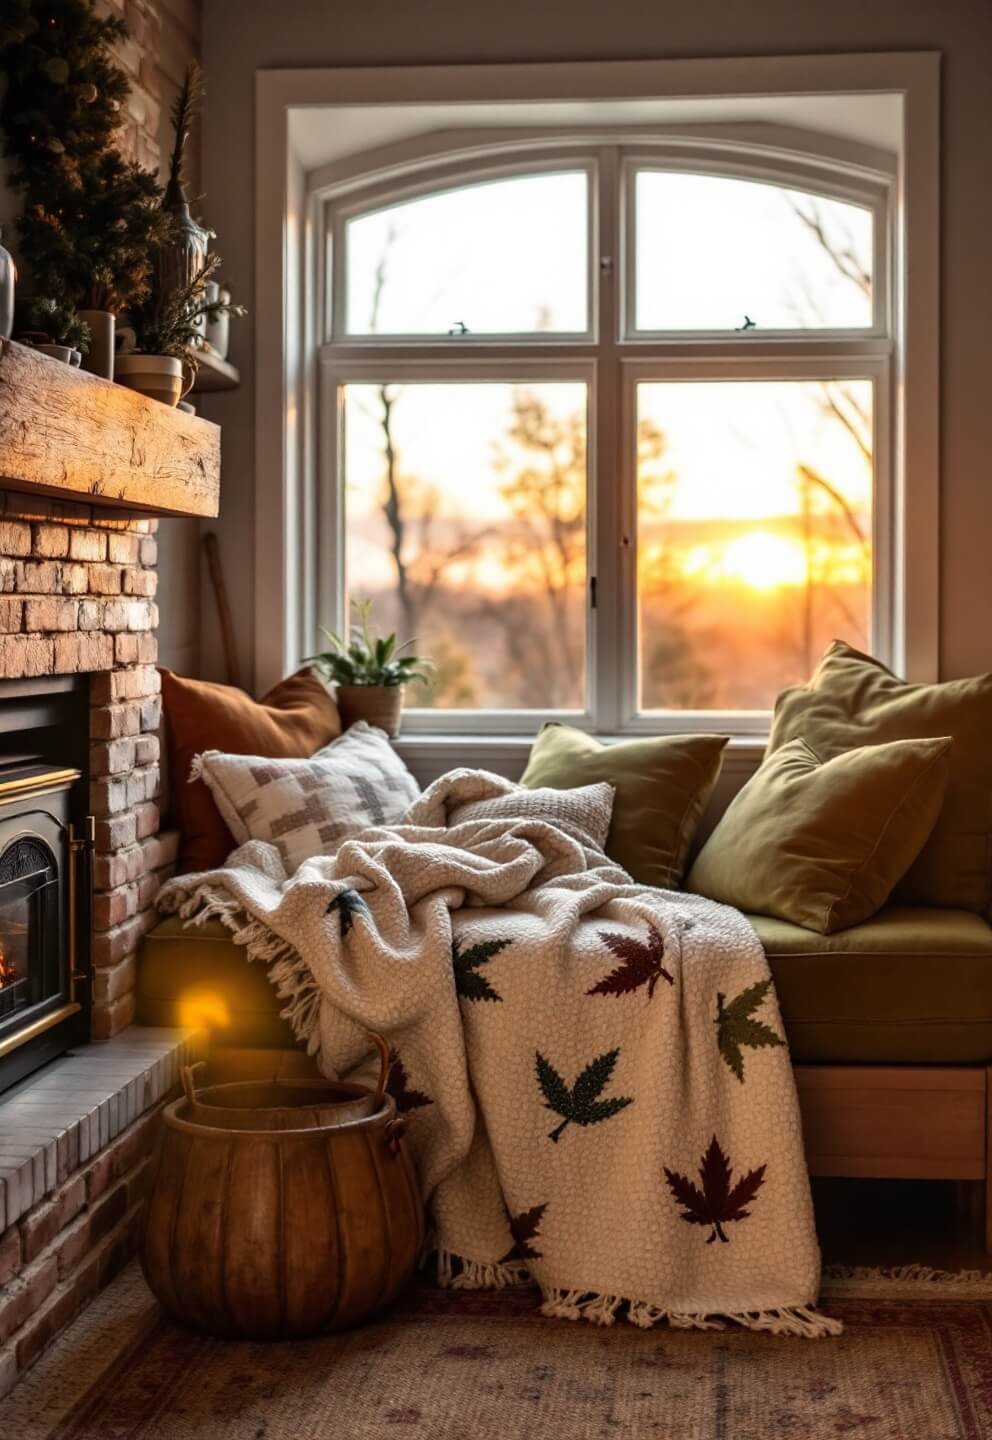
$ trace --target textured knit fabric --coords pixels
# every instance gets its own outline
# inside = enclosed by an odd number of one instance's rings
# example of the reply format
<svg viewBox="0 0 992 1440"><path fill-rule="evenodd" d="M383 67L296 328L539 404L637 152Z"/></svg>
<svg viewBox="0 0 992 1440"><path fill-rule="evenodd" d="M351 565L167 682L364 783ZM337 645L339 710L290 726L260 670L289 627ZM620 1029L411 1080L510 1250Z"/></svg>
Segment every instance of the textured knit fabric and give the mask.
<svg viewBox="0 0 992 1440"><path fill-rule="evenodd" d="M273 759L208 751L194 758L190 779L205 781L224 820L239 843L254 839L274 843L289 874L308 856L332 852L342 840L372 825L387 825L399 820L420 789L383 732L360 721L308 760Z"/></svg>
<svg viewBox="0 0 992 1440"><path fill-rule="evenodd" d="M444 784L432 788L433 804L439 807L428 823L452 827L473 820L544 820L585 843L603 850L610 829L615 791L613 785L603 782L566 790L548 788L530 789L483 771L455 770L442 777ZM479 799L465 800L465 795L478 792ZM448 803L447 796L454 796L454 803Z"/></svg>
<svg viewBox="0 0 992 1440"><path fill-rule="evenodd" d="M636 1325L706 1326L713 1316L776 1332L817 1336L840 1328L815 1312L819 1263L794 1083L765 956L751 926L736 912L703 899L639 886L597 852L542 821L473 820L446 831L431 823L455 799L443 777L409 812L405 826L372 830L301 866L287 883L277 850L254 842L234 854L225 870L177 879L164 887L159 905L195 921L220 916L252 959L266 961L295 1030L328 1075L350 1071L368 1054L370 1029L384 1034L396 1053L390 1085L400 1110L411 1117L409 1136L434 1225L441 1278L463 1285L502 1285L534 1277L543 1291L545 1314L610 1324L620 1310Z"/></svg>

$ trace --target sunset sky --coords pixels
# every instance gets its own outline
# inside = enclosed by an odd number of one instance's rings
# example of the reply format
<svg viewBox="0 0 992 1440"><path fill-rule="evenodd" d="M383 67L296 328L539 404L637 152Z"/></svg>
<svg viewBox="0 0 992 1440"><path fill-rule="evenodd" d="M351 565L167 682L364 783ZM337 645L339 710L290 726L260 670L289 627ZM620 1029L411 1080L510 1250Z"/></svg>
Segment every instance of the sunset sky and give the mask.
<svg viewBox="0 0 992 1440"><path fill-rule="evenodd" d="M678 544L680 566L699 583L737 582L759 591L805 584L807 553L780 525L802 509L797 465L813 466L843 493L870 534L871 470L849 432L825 410L822 386L810 381L642 383L638 395L638 417L652 421L666 436L663 468L675 472L663 526L644 521L641 545ZM459 321L477 332L581 329L586 323L586 174L578 171L477 185L358 218L349 224L348 323L353 331L369 333L377 267L385 258L385 278L375 327L379 333L438 334ZM768 185L653 171L637 176L637 318L643 326L731 327L745 315L772 328L814 323L870 325L870 301L836 266L795 212L810 213L809 198ZM506 439L514 391L508 382L404 383L397 386L393 425L402 473L433 493L438 512L435 534L454 533L460 522L495 525L507 512L500 491L507 473L493 465L497 452L514 459L514 445ZM349 571L365 591L394 582L381 514L383 442L376 386L349 385L345 395L345 456ZM873 218L868 210L817 199L817 215L832 241L870 272ZM506 584L496 547L484 545L452 578L498 591ZM555 416L584 412L586 387L573 382L527 382ZM835 542L834 574L856 584L864 578L862 556L850 537ZM872 408L871 382L848 382L847 391L868 418Z"/></svg>

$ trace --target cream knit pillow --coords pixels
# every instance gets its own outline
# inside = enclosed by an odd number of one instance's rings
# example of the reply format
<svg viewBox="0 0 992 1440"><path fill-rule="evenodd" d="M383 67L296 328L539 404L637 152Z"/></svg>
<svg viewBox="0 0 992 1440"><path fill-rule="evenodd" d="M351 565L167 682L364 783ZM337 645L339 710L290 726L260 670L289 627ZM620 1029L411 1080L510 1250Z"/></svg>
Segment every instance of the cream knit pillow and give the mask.
<svg viewBox="0 0 992 1440"><path fill-rule="evenodd" d="M611 823L615 790L610 783L600 782L568 790L553 789L548 787L532 789L519 786L510 793L486 798L456 807L448 812L448 825L452 827L468 820L536 820L545 821L598 849L603 849Z"/></svg>

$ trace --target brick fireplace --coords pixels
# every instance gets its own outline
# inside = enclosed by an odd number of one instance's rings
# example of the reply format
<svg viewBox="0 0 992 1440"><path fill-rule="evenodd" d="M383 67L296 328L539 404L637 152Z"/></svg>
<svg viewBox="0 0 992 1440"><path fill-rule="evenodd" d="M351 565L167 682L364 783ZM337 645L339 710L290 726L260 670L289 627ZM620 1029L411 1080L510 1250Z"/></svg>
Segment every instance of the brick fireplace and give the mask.
<svg viewBox="0 0 992 1440"><path fill-rule="evenodd" d="M85 835L88 873L73 871L86 894L62 905L65 924L54 953L78 973L63 999L81 1001L72 1016L8 1047L10 1012L20 997L6 993L0 1046L0 1202L0 1397L134 1253L158 1111L177 1090L180 1068L197 1054L196 1037L133 1025L136 956L143 936L155 921L154 898L174 864L177 836L160 830L160 683L156 665L157 520L81 503L0 492L0 774L15 793L25 781L48 785L30 821L52 863L26 865L22 889L0 888L1 917L12 954L24 949L18 927L44 904L44 924L58 926L57 907L35 893L72 867L59 840ZM17 832L18 803L0 807L0 840ZM68 939L70 914L82 918L77 964ZM32 797L20 809L31 815Z"/></svg>
<svg viewBox="0 0 992 1440"><path fill-rule="evenodd" d="M85 749L90 814L94 817L93 889L89 995L92 1040L105 1041L128 1025L134 1016L135 957L143 934L155 921L154 898L175 857L175 835L160 834L159 769L160 680L156 668L156 519L121 517L80 503L0 495L0 680L27 681L55 676L89 677L88 744Z"/></svg>

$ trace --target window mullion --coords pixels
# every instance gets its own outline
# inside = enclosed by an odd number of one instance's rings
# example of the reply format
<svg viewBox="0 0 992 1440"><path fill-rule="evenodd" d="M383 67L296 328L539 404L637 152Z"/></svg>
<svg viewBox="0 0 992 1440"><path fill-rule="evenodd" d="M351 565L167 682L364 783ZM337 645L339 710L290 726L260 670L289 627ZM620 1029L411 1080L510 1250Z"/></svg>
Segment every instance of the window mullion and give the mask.
<svg viewBox="0 0 992 1440"><path fill-rule="evenodd" d="M599 268L598 353L591 403L594 447L590 447L591 514L594 518L590 570L597 578L597 607L590 614L590 704L595 727L603 733L615 733L620 722L622 677L629 661L623 654L623 646L632 644L629 636L625 637L621 621L619 543L623 488L631 479L617 460L623 447L620 426L620 369L618 353L622 275L619 177L620 157L617 147L603 147L600 152L596 193L597 217L597 243L591 263Z"/></svg>

